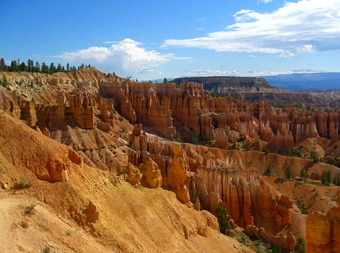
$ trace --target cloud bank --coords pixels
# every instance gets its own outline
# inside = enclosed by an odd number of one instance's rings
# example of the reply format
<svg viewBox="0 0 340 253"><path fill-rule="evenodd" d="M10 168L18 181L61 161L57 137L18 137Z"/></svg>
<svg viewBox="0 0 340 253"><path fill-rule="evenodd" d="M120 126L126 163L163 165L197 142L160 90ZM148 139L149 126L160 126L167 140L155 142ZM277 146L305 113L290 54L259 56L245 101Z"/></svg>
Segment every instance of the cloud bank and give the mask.
<svg viewBox="0 0 340 253"><path fill-rule="evenodd" d="M80 62L84 61L89 62L93 62L100 65L101 64L109 65L119 73L124 74L139 73L137 74L143 73L154 72L153 68L162 64L175 57L170 54L163 55L153 50L149 51L139 46L142 44L140 43L128 38L118 42L106 42L112 45L108 47L99 47L95 46L73 52L66 52L58 56L61 59L72 62Z"/></svg>
<svg viewBox="0 0 340 253"><path fill-rule="evenodd" d="M188 47L214 50L220 52L237 52L260 53L276 54L282 57L289 57L303 53L310 53L318 51L340 50L340 0L301 0L297 2L285 2L285 5L277 10L270 13L259 13L252 10L243 9L234 14L234 24L227 26L225 30L213 32L204 37L178 40L172 39L166 40L161 47ZM260 1L267 3L268 1Z"/></svg>

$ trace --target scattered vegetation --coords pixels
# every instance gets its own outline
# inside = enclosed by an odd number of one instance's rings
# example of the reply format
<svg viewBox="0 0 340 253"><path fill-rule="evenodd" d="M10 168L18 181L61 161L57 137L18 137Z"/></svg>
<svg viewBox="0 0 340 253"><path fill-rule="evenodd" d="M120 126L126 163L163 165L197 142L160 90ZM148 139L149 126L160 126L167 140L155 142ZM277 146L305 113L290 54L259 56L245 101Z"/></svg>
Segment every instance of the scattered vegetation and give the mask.
<svg viewBox="0 0 340 253"><path fill-rule="evenodd" d="M307 170L303 169L300 171L300 180L304 182L305 182L308 177L308 175Z"/></svg>
<svg viewBox="0 0 340 253"><path fill-rule="evenodd" d="M302 214L307 215L308 215L309 212L308 212L306 207L304 203L303 197L299 197L301 198L297 199L296 203Z"/></svg>
<svg viewBox="0 0 340 253"><path fill-rule="evenodd" d="M255 237L249 237L244 233L240 231L234 230L235 235L235 239L244 245L245 245L254 250L255 252L260 253L270 253L268 252L274 253L283 252L282 248L278 245L271 245Z"/></svg>

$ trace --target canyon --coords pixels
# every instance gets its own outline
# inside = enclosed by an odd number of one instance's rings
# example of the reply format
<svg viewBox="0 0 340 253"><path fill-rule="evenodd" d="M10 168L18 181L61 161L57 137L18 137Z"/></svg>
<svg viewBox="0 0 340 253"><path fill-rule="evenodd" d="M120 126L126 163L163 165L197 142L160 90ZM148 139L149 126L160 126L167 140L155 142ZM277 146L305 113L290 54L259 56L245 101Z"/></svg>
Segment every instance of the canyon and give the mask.
<svg viewBox="0 0 340 253"><path fill-rule="evenodd" d="M205 89L202 83L188 81L159 83L139 82L98 71L93 67L72 72L55 74L0 72L0 80L7 80L6 87L0 87L1 126L0 131L1 198L9 201L8 208L20 211L13 203L21 203L26 195L39 204L37 212L41 215L49 209L59 227L67 227L56 217L63 217L69 227L78 226L84 237L75 236L50 243L65 250L65 246L74 242L80 252L84 252L81 247L85 236L91 241L94 252L102 252L105 245L113 252L222 252L225 248L229 252L252 252L234 239L220 234L217 219L217 206L227 209L230 224L250 236L259 238L286 251L294 251L301 237L306 243L307 252L336 252L340 250L339 233L340 207L339 170L340 160L340 110L328 108L302 108L290 103L282 107L274 107L261 92L271 92L259 88L258 93L261 100L250 102L244 100L246 91L234 89L232 96L216 96ZM272 88L276 97L290 97L298 102L313 98ZM33 184L28 188L17 190L23 177ZM333 180L327 187L321 183L326 171ZM35 220L35 233L39 233L39 220ZM15 188L15 199L10 195ZM12 233L18 233L18 225ZM26 249L31 246L18 245Z"/></svg>

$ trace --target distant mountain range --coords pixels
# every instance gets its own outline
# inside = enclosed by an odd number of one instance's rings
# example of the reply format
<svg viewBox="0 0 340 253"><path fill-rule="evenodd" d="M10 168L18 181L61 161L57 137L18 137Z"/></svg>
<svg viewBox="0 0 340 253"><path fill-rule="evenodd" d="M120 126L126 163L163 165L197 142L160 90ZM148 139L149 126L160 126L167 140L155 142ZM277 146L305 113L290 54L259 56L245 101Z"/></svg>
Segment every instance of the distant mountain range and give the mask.
<svg viewBox="0 0 340 253"><path fill-rule="evenodd" d="M323 90L336 89L340 89L340 72L324 72L322 73L303 73L285 74L273 76L260 76L266 79L270 85L278 87L286 90L295 92L307 90Z"/></svg>
<svg viewBox="0 0 340 253"><path fill-rule="evenodd" d="M284 74L272 76L260 76L257 78L250 78L247 80L254 80L262 78L266 79L268 85L268 87L272 86L280 88L289 91L293 92L308 91L314 91L318 90L320 91L336 89L336 90L340 90L340 72L322 72L320 73L304 73ZM205 89L209 90L218 83L221 84L221 80L226 79L248 79L245 77L230 77L225 76L221 77L189 77L171 78L167 78L167 81L173 81L177 82L186 81L190 81L197 82L205 84ZM154 82L161 83L165 80L159 78L158 80L154 80ZM216 82L212 82L211 83L212 79L220 79Z"/></svg>

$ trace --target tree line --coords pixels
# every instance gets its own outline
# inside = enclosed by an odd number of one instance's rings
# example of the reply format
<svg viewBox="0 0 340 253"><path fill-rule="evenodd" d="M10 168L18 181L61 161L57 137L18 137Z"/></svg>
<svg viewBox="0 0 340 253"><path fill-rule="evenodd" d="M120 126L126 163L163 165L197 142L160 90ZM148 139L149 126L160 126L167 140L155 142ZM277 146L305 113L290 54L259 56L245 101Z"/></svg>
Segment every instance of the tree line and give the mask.
<svg viewBox="0 0 340 253"><path fill-rule="evenodd" d="M68 63L64 66L59 63L56 66L53 62L49 64L49 65L42 61L41 65L38 61L35 62L29 58L26 63L25 61L20 61L20 59L11 61L10 65L6 65L6 62L4 58L0 58L0 71L11 72L18 72L22 71L27 72L31 72L51 74L58 72L67 72L74 71L86 68L90 68L93 67L89 64L88 66L82 63L79 67L72 66Z"/></svg>

